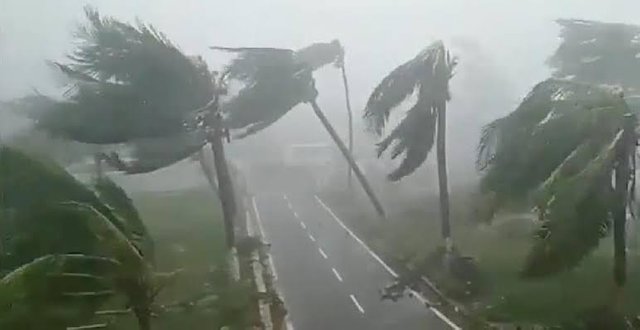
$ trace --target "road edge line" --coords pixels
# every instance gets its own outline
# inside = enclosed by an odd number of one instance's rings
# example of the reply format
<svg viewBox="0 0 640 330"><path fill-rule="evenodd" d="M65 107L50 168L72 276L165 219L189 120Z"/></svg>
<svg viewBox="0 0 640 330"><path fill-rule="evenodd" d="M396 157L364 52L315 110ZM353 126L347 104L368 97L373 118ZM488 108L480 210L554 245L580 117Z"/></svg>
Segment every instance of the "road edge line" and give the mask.
<svg viewBox="0 0 640 330"><path fill-rule="evenodd" d="M267 258L267 262L272 274L273 279L273 283L274 289L277 293L285 307L288 306L283 292L278 283L278 277L274 262L270 251L268 249L265 253ZM268 238L262 224L262 220L258 210L256 200L254 195L252 195L251 198L253 208L254 218L257 224L259 234L263 241L268 241ZM295 330L292 322L290 316L288 309L287 311L287 315L285 315L285 330Z"/></svg>
<svg viewBox="0 0 640 330"><path fill-rule="evenodd" d="M390 274L397 279L398 274L389 266L363 241L350 229L343 223L330 207L325 204L319 196L315 195L314 196L316 200L332 217L343 229L347 231L350 236L355 240ZM452 328L456 330L462 330L462 328L460 327L435 307L434 308L432 303L420 293L410 288L410 291L420 303L428 303L428 308L439 318Z"/></svg>

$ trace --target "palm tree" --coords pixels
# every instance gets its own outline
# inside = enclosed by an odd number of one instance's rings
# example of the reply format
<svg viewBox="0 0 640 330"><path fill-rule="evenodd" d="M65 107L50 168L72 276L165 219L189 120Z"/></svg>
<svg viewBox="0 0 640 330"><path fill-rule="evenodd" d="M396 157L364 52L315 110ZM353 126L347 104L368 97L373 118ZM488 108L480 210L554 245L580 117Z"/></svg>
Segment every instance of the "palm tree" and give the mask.
<svg viewBox="0 0 640 330"><path fill-rule="evenodd" d="M345 101L348 117L348 141L349 151L352 156L354 154L353 127L353 114L351 106L348 80L346 72L344 46L339 56L336 60L335 65L340 68L342 77L345 94ZM350 167L348 169L348 185L351 189L352 179L352 171Z"/></svg>
<svg viewBox="0 0 640 330"><path fill-rule="evenodd" d="M637 54L640 53L640 26L624 24L572 19L561 19L556 21L561 27L561 43L553 55L549 58L548 63L553 70L553 77L564 78L588 83L618 85L623 87L627 97L637 93L640 89L640 65Z"/></svg>
<svg viewBox="0 0 640 330"><path fill-rule="evenodd" d="M328 43L316 43L296 51L276 48L239 48L217 47L212 48L236 53L240 55L227 67L226 75L245 84L244 88L224 104L222 109L225 115L225 127L240 131L236 136L242 138L255 133L267 127L282 117L295 106L301 103L308 103L342 153L380 216L384 218L384 210L372 188L348 149L322 111L316 101L318 93L313 76L313 71L340 60L343 56L343 49L338 40Z"/></svg>
<svg viewBox="0 0 640 330"><path fill-rule="evenodd" d="M103 326L108 322L99 320L98 309L114 296L114 292L110 288L112 284L105 275L109 273L114 273L118 263L113 259L74 254L48 255L36 259L11 271L0 278L0 326L4 329L41 329L64 330L74 326L85 325Z"/></svg>
<svg viewBox="0 0 640 330"><path fill-rule="evenodd" d="M150 329L151 305L159 289L153 269L153 245L146 228L131 201L121 188L104 176L91 188L80 183L56 164L48 161L38 161L15 149L0 146L0 197L0 220L4 234L0 237L3 248L0 255L0 273L10 272L0 282L0 290L7 294L0 303L4 308L12 304L17 314L11 313L3 320L21 328L31 328L22 325L50 321L54 323L44 323L50 328L71 326L70 322L90 322L95 318L97 310L114 294L124 295L137 318L141 329ZM34 320L32 315L20 315L24 311L40 314L44 319ZM69 309L68 313L61 313L59 303ZM26 309L15 308L18 304Z"/></svg>
<svg viewBox="0 0 640 330"><path fill-rule="evenodd" d="M614 277L616 288L621 289L626 282L625 229L627 210L633 200L635 185L636 114L629 109L620 89L575 82L567 80L550 79L537 84L514 112L487 125L484 130L479 145L478 166L485 171L481 184L481 190L494 194L498 207L512 201L534 203L542 226L536 231L534 244L526 260L522 273L526 277L539 277L557 273L576 266L583 258L597 247L599 242L613 229L614 247Z"/></svg>
<svg viewBox="0 0 640 330"><path fill-rule="evenodd" d="M640 26L625 24L573 19L561 19L556 21L561 27L561 44L547 62L552 69L554 77L588 83L617 85L623 88L626 101L630 107L640 109L640 64L638 55L640 51Z"/></svg>
<svg viewBox="0 0 640 330"><path fill-rule="evenodd" d="M378 156L385 152L391 144L395 142L391 155L392 160L404 153L404 158L399 167L387 176L392 181L397 181L414 172L426 159L433 146L435 140L437 140L437 159L440 194L441 230L448 252L453 251L449 217L449 201L446 159L446 104L450 100L449 85L457 61L447 50L442 42L438 41L421 51L416 57L394 69L374 90L367 103L364 116L373 132L381 137L389 118L390 112L417 91L417 100L401 122L378 144Z"/></svg>
<svg viewBox="0 0 640 330"><path fill-rule="evenodd" d="M209 143L214 155L216 180L208 176L209 182L218 182L216 187L223 211L227 244L231 251L235 245L234 222L236 206L231 179L224 154L223 140L226 134L219 113L219 95L224 93L224 77L216 77L201 58L186 56L162 34L150 26L139 24L135 26L109 18L101 17L94 9L86 8L88 23L77 32L79 45L69 57L70 64L51 63L69 82L69 88L61 100L40 94L26 97L14 103L16 107L30 109L29 113L36 119L36 127L53 135L84 143L106 145L126 145L130 150L132 161L126 163L116 154L101 155L101 159L130 174L145 173L168 166L199 152ZM211 168L211 164L203 164L203 168Z"/></svg>

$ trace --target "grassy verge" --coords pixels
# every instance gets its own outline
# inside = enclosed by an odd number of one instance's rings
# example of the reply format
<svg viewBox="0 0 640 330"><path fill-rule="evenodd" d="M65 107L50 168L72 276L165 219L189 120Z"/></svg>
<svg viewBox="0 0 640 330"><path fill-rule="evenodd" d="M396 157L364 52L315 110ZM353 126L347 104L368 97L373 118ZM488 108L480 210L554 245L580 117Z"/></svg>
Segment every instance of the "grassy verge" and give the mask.
<svg viewBox="0 0 640 330"><path fill-rule="evenodd" d="M485 288L482 294L467 303L474 313L487 320L539 324L557 324L589 309L609 302L612 289L612 244L610 240L604 240L599 248L576 269L553 277L533 281L521 279L518 274L531 244L531 231L535 226L530 220L505 217L488 226L481 226L472 222L470 196L454 191L452 195L452 218L454 239L461 254L475 258L481 271ZM438 196L434 195L418 199L414 197L395 198L393 202L387 201L389 217L385 222L378 221L367 211L368 205L354 206L348 197L337 193L323 194L337 213L368 241L372 248L390 260L398 261L408 264L420 262L441 245L438 205ZM629 272L624 304L627 313L637 315L640 311L640 256L631 250L629 260Z"/></svg>
<svg viewBox="0 0 640 330"><path fill-rule="evenodd" d="M131 196L154 240L156 267L159 272L166 272L182 269L177 281L162 291L157 301L164 305L190 300L203 295L203 292L212 290L216 292L227 308L224 312L214 308L188 308L180 312L164 313L153 321L153 328L160 330L219 328L226 322L242 322L246 316L242 312L248 301L248 294L244 287L225 287L225 256L224 235L222 219L216 197L207 188L167 193L138 193ZM132 319L124 319L116 325L118 329L137 329Z"/></svg>

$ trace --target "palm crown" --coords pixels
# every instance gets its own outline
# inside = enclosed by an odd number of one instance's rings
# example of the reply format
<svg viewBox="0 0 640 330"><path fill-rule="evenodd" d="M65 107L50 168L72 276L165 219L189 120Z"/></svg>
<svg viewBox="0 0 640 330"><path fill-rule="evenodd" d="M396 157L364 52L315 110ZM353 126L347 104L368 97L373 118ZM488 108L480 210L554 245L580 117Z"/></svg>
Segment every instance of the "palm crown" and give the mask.
<svg viewBox="0 0 640 330"><path fill-rule="evenodd" d="M611 219L619 202L627 205L627 198L614 195L613 175L620 174L619 166L624 164L633 170L635 142L635 118L627 105L619 88L601 87L564 80L550 79L537 85L514 112L489 124L485 128L479 145L478 166L485 171L481 184L482 190L495 194L498 207L508 201L521 200L533 202L539 212L542 225L536 234L536 241L523 270L524 275L539 276L554 273L574 266L588 253L595 248L611 227ZM623 180L632 181L633 176L631 171Z"/></svg>
<svg viewBox="0 0 640 330"><path fill-rule="evenodd" d="M404 159L398 168L388 175L390 180L396 181L414 172L426 159L433 146L436 131L437 107L449 101L450 97L448 84L457 62L445 48L443 42L435 42L419 53L416 57L393 70L374 90L367 103L364 116L372 130L378 135L382 135L389 118L391 111L411 96L417 91L417 100L400 123L378 145L378 156L382 155L394 141L395 143L390 157L394 159L404 153Z"/></svg>

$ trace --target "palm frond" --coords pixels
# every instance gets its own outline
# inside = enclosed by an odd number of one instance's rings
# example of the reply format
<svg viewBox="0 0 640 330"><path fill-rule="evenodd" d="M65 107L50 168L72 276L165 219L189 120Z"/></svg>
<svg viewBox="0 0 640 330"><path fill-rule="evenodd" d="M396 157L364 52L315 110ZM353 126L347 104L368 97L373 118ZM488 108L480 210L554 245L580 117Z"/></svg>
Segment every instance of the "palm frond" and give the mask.
<svg viewBox="0 0 640 330"><path fill-rule="evenodd" d="M486 125L482 129L481 134L477 150L476 167L479 170L483 170L487 168L492 162L498 147L498 143L500 140L499 134L500 118Z"/></svg>
<svg viewBox="0 0 640 330"><path fill-rule="evenodd" d="M269 126L282 117L297 105L310 99L310 92L314 91L312 72L331 63L335 63L343 53L342 47L338 41L327 43L316 43L296 51L283 49L265 48L237 48L215 47L218 49L237 53L238 57L232 61L226 69L229 77L243 82L245 86L239 93L224 104L222 108L225 115L225 125L231 129L240 130L236 137L241 138L251 135Z"/></svg>
<svg viewBox="0 0 640 330"><path fill-rule="evenodd" d="M214 47L214 49L230 52L237 53L238 57L233 60L225 70L229 78L239 80L249 84L268 79L274 76L291 75L294 68L294 51L285 49L259 48L240 48Z"/></svg>
<svg viewBox="0 0 640 330"><path fill-rule="evenodd" d="M127 229L126 236L136 247L142 254L146 260L153 261L154 255L154 244L149 232L133 202L122 188L106 176L101 176L95 181L93 186L96 191L99 198L108 206L113 209L114 213L119 216Z"/></svg>
<svg viewBox="0 0 640 330"><path fill-rule="evenodd" d="M133 149L128 157L132 160L125 161L118 153L102 154L102 159L106 161L108 165L120 171L130 174L136 174L149 173L174 164L185 159L199 151L206 143L205 131L197 130L198 131L188 132L182 134L150 139L146 139L134 140L130 142Z"/></svg>
<svg viewBox="0 0 640 330"><path fill-rule="evenodd" d="M555 52L548 61L549 65L554 69L554 76L562 78L569 77L578 81L600 84L622 85L627 89L634 89L636 93L640 88L640 64L637 57L640 52L640 26L624 24L572 19L561 19L556 21L561 27L561 43Z"/></svg>
<svg viewBox="0 0 640 330"><path fill-rule="evenodd" d="M414 172L426 159L433 146L434 142L437 113L432 109L418 102L407 114L401 123L384 139L378 145L377 151L379 157L395 141L397 141L392 150L390 158L394 159L404 152L404 158L398 168L388 175L388 179L392 181L397 181L405 176Z"/></svg>
<svg viewBox="0 0 640 330"><path fill-rule="evenodd" d="M622 130L579 172L573 176L569 173L557 174L548 182L542 188L548 196L540 201L541 205L542 225L536 232L534 245L525 263L523 275L529 277L536 277L550 275L574 267L590 252L597 246L601 238L605 237L609 230L612 192L611 178L618 145L622 136Z"/></svg>
<svg viewBox="0 0 640 330"><path fill-rule="evenodd" d="M396 68L379 83L370 96L364 111L364 117L367 121L370 129L379 135L381 135L392 110L398 106L415 92L420 86L424 86L435 102L437 97L447 101L450 97L448 87L448 82L452 75L457 61L446 50L443 43L439 41L432 44L419 53L416 57ZM427 96L426 91L422 96ZM429 103L424 105L431 106Z"/></svg>
<svg viewBox="0 0 640 330"><path fill-rule="evenodd" d="M334 40L327 43L315 43L295 51L295 59L297 63L301 63L308 67L312 71L314 71L332 63L335 63L343 58L344 54L344 49L338 40Z"/></svg>
<svg viewBox="0 0 640 330"><path fill-rule="evenodd" d="M131 139L164 136L168 134L178 134L184 130L184 123L194 109L201 107L211 100L213 89L210 73L202 60L188 57L152 27L141 24L136 26L100 16L95 10L88 8L86 12L88 24L80 29L76 36L80 43L71 56L69 64L54 63L55 67L73 82L64 100L50 104L48 111L38 118L38 126L55 134L82 142L102 144L127 142Z"/></svg>
<svg viewBox="0 0 640 330"><path fill-rule="evenodd" d="M62 207L83 215L95 236L99 238L100 247L103 252L116 260L120 263L120 272L124 272L128 276L133 276L137 277L145 268L146 264L141 253L127 237L123 231L114 226L112 222L100 212L91 206L86 204L71 201L60 204Z"/></svg>
<svg viewBox="0 0 640 330"><path fill-rule="evenodd" d="M535 86L531 92L513 113L494 122L485 131L478 148L478 164L485 164L486 170L481 184L483 191L493 191L501 198L516 199L525 197L552 174L555 169L581 145L589 141L596 149L611 139L622 127L625 115L630 111L618 90L563 80L549 79Z"/></svg>
<svg viewBox="0 0 640 330"><path fill-rule="evenodd" d="M391 152L391 158L394 159L404 152L405 156L398 168L388 175L389 180L396 181L414 172L419 166L423 164L434 143L436 121L439 107L450 99L448 84L456 63L445 48L442 42L436 42L425 49L415 58L397 68L386 77L381 82L370 97L365 110L365 117L369 122L370 127L378 134L382 134L391 111L418 88L417 101L400 123L391 133L378 144L378 157L394 142L398 140Z"/></svg>
<svg viewBox="0 0 640 330"><path fill-rule="evenodd" d="M223 105L223 110L225 114L225 125L232 129L241 130L244 136L252 134L270 125L285 115L297 105L308 99L308 92L311 88L312 80L310 72L302 72L305 74L300 74L293 76L281 76L280 74L272 79L256 83L241 90L238 95L227 102Z"/></svg>
<svg viewBox="0 0 640 330"><path fill-rule="evenodd" d="M79 255L49 255L35 259L19 267L0 279L0 326L4 329L43 329L64 330L79 323L88 322L96 317L96 311L102 305L114 294L111 290L112 283L108 276L118 267L118 263L112 259Z"/></svg>
<svg viewBox="0 0 640 330"><path fill-rule="evenodd" d="M94 207L110 219L117 227L122 228L122 224L107 206L103 204L89 188L80 183L63 169L50 160L38 160L31 157L22 152L10 147L0 145L0 179L0 193L3 197L0 201L0 209L23 211L36 210L61 202L74 201L85 203Z"/></svg>

